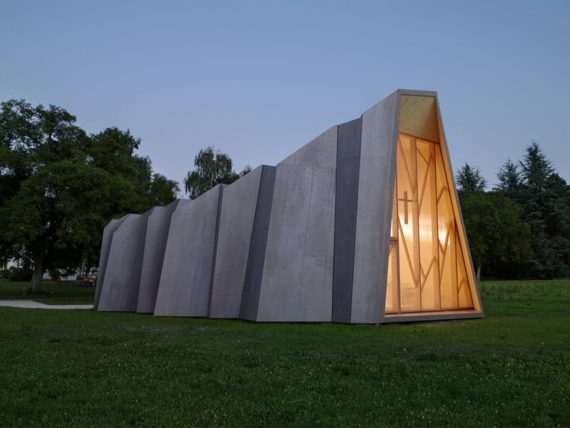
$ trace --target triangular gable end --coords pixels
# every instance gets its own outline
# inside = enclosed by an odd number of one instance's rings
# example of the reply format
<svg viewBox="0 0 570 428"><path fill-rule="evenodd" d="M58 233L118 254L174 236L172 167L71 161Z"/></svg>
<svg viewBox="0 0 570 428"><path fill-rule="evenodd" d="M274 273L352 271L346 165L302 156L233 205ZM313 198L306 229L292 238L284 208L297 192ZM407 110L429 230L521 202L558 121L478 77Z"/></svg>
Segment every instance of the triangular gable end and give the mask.
<svg viewBox="0 0 570 428"><path fill-rule="evenodd" d="M432 93L400 91L399 126L396 144L396 164L387 280L383 322L396 322L418 320L482 317L482 308L458 200L436 95Z"/></svg>

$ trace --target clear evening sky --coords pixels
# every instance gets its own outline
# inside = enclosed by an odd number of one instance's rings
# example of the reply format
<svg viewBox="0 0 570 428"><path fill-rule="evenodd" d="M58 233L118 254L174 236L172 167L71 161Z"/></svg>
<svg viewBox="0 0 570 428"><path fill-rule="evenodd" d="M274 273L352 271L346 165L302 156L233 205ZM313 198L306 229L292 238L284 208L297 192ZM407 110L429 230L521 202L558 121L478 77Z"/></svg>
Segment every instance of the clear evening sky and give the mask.
<svg viewBox="0 0 570 428"><path fill-rule="evenodd" d="M274 164L332 125L352 119L397 88L435 90L439 93L454 170L467 161L480 169L493 185L496 171L507 158L518 160L531 140L536 140L564 178L570 178L570 1L178 1L0 1L0 100L23 98L30 102L60 105L78 117L78 124L91 133L113 125L128 130L142 139L140 154L151 156L155 170L181 182L199 149L211 145L233 157L237 170L245 165Z"/></svg>

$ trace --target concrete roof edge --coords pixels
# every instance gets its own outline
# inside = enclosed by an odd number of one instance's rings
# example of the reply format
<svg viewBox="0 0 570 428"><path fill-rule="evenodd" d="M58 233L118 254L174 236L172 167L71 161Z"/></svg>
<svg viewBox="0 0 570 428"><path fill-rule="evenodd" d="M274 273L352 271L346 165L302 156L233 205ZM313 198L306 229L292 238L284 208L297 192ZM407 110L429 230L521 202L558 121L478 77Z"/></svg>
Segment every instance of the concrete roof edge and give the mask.
<svg viewBox="0 0 570 428"><path fill-rule="evenodd" d="M435 91L414 90L408 89L398 89L396 92L400 95L421 96L428 96L437 97L437 92Z"/></svg>

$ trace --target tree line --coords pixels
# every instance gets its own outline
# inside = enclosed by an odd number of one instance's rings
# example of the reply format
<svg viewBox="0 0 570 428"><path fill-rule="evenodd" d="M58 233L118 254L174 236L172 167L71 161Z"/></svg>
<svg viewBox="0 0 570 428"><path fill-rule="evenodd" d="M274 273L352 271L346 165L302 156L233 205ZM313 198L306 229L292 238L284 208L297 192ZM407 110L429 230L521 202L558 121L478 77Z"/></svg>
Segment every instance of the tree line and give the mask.
<svg viewBox="0 0 570 428"><path fill-rule="evenodd" d="M553 278L570 276L570 186L555 170L536 142L532 142L519 162L507 160L497 172L497 185L487 192L487 185L478 168L465 164L457 173L456 178L461 207L473 260L479 276L498 278Z"/></svg>

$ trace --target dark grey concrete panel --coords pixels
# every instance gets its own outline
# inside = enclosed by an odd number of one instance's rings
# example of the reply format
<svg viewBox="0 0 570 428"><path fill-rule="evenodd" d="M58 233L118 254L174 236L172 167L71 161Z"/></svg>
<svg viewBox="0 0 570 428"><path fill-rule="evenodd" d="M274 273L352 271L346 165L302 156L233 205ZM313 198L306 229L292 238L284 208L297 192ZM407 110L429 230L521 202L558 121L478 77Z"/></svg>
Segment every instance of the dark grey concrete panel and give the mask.
<svg viewBox="0 0 570 428"><path fill-rule="evenodd" d="M94 301L94 308L97 309L99 302L102 288L110 250L113 234L118 227L122 224L126 216L121 217L123 218L111 220L104 229L103 234L99 261L99 265L96 283L96 287Z"/></svg>
<svg viewBox="0 0 570 428"><path fill-rule="evenodd" d="M363 114L357 212L355 256L354 266L351 323L377 323L382 321L384 313L390 233L390 224L391 218L398 126L399 94L395 92Z"/></svg>
<svg viewBox="0 0 570 428"><path fill-rule="evenodd" d="M336 184L335 221L334 262L333 291L333 322L351 323L352 288L354 265L355 238L358 195L358 186L360 162L362 119L361 118L339 125L338 130Z"/></svg>
<svg viewBox="0 0 570 428"><path fill-rule="evenodd" d="M154 314L158 316L207 316L209 303L210 290L215 257L218 213L222 195L222 186L219 185L177 210L173 213L164 258Z"/></svg>
<svg viewBox="0 0 570 428"><path fill-rule="evenodd" d="M257 319L257 315L261 285L263 274L267 241L270 220L275 178L276 168L271 166L262 166L262 174L256 209L251 241L248 258L240 311L239 317L246 320L254 321Z"/></svg>
<svg viewBox="0 0 570 428"><path fill-rule="evenodd" d="M238 318L239 316L251 240L262 173L262 167L258 167L232 184L224 188L221 208L214 275L212 285L209 316L213 318Z"/></svg>
<svg viewBox="0 0 570 428"><path fill-rule="evenodd" d="M143 261L138 299L137 312L142 313L153 313L160 279L170 224L173 212L179 207L191 202L188 200L177 200L165 207L156 207L148 219Z"/></svg>
<svg viewBox="0 0 570 428"><path fill-rule="evenodd" d="M257 317L257 321L273 321L330 322L332 318L332 285L333 279L336 155L336 126L333 131L323 134L323 140L311 143L319 146L319 158L334 159L333 168L314 166L305 166L302 158L294 163L281 162L277 167L267 247ZM309 158L309 164L313 164Z"/></svg>
<svg viewBox="0 0 570 428"><path fill-rule="evenodd" d="M98 307L98 311L137 311L138 294L144 249L147 221L152 209L143 214L129 214L118 228L114 231Z"/></svg>

